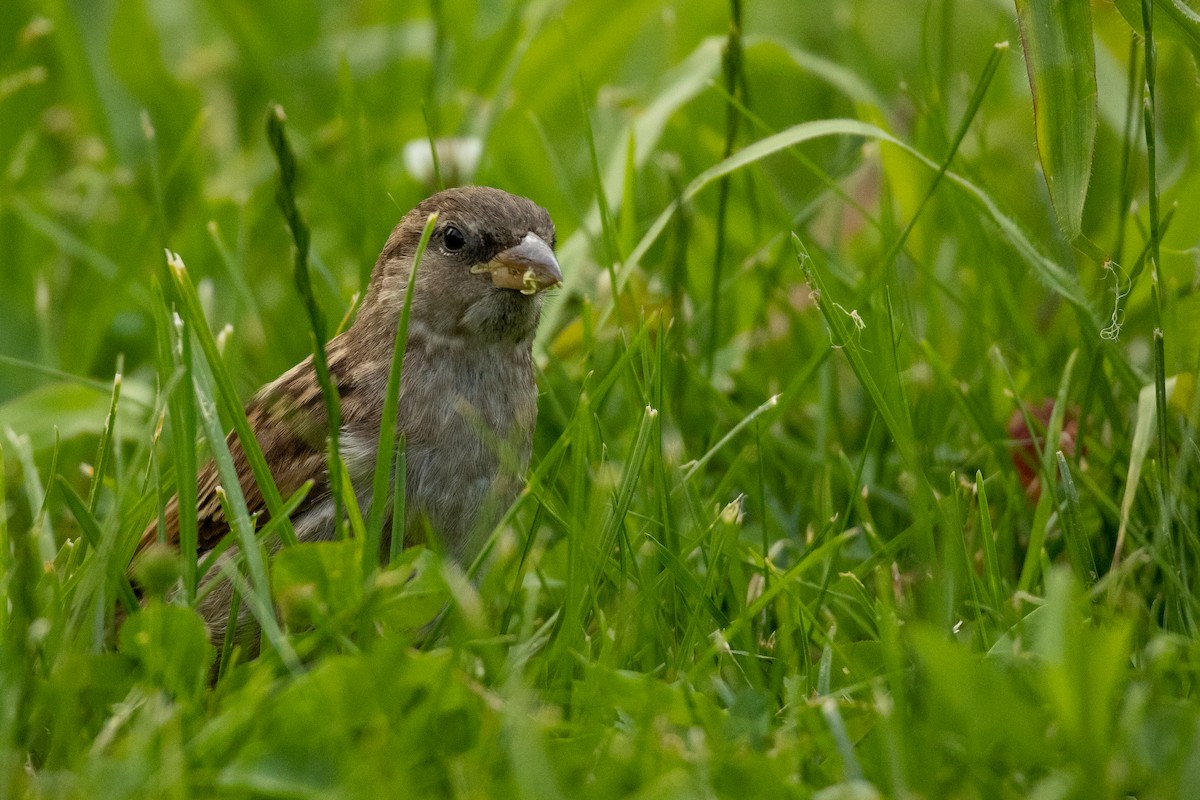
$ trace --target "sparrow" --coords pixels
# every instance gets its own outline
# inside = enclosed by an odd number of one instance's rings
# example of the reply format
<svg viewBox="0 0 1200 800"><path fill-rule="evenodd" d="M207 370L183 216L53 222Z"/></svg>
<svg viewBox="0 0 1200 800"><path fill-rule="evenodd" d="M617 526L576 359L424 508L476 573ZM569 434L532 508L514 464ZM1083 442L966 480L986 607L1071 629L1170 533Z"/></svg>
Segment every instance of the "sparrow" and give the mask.
<svg viewBox="0 0 1200 800"><path fill-rule="evenodd" d="M555 228L547 211L526 198L485 186L441 190L409 211L391 233L375 265L364 300L352 325L326 345L330 372L341 397L340 448L355 495L364 514L370 504L383 407L395 339L417 246L429 216L437 212L436 224L415 276L395 432L406 441L406 532L427 525L450 557L468 558L475 538L494 526L520 490L529 459L537 413L537 393L531 352L546 289L563 281L555 254ZM311 356L259 390L246 406L247 416L281 494L286 498L311 479L313 486L290 518L300 542L333 539L336 522L326 458L329 424ZM202 558L231 533L218 500L219 474L211 460L197 474L198 556ZM226 438L247 505L260 529L270 517L236 433ZM223 578L197 605L218 648L225 636L233 587ZM158 540L179 547L178 495L164 508L162 537L154 520L145 530L136 549L140 554ZM238 614L235 642L255 648L258 631L244 606ZM236 549L231 547L204 578L212 579Z"/></svg>

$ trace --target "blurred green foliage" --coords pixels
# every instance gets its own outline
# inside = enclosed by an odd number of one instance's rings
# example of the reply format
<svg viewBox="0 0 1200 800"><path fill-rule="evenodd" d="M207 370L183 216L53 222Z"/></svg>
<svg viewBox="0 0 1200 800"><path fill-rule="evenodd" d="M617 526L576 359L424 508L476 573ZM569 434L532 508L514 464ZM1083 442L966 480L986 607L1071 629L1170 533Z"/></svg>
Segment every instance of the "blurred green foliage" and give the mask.
<svg viewBox="0 0 1200 800"><path fill-rule="evenodd" d="M1200 349L1197 13L1193 0L1021 6L1080 25L1025 62L1014 3L942 0L547 2L320 3L314 0L7 0L0 10L0 613L0 797L371 797L1186 797L1200 781L1197 420ZM537 345L541 409L528 490L492 539L488 564L478 572L414 547L386 570L364 570L359 540L287 548L270 569L281 646L215 674L200 618L177 596L116 619L132 543L171 492L181 443L203 438L174 412L212 399L177 379L166 248L182 256L224 360L192 356L247 396L310 351L263 122L277 101L299 160L298 204L311 229L314 287L330 324L347 318L393 223L435 187L420 154L439 139L443 177L498 186L537 200L554 216L566 285L551 298ZM1060 157L1038 152L1031 84L1068 92L1056 58L1095 72L1096 95L1040 119L1095 128L1094 152L1068 136ZM1154 106L1144 115L1146 7L1154 9ZM1082 205L1056 215L1048 186L1064 176ZM162 581L187 572L162 553Z"/></svg>

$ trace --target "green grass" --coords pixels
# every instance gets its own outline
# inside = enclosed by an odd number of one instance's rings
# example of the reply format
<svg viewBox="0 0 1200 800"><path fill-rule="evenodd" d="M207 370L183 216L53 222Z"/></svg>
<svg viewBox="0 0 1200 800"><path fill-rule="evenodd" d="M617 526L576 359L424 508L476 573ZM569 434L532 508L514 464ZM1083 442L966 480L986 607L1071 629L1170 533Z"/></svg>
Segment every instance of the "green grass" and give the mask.
<svg viewBox="0 0 1200 800"><path fill-rule="evenodd" d="M309 797L1188 798L1200 783L1200 450L1200 298L1196 289L1200 24L1194 0L1119 0L1114 4L844 2L378 3L10 0L0 11L0 678L0 797ZM239 404L347 322L391 224L441 183L468 179L534 197L555 217L566 286L550 298L536 347L541 411L526 489L473 564L410 547L380 568L371 557L385 520L365 509L337 543L286 546L272 559L251 538L292 540L279 516L257 533L234 483L224 502L244 554L237 586L265 626L263 655L241 660L227 642L220 677L195 605L207 562L162 556L138 575L156 596L181 578L182 592L136 610L125 571L140 531L208 457L229 469L222 433L244 423ZM444 151L424 184L404 166L405 143L477 136L483 152L473 176ZM278 165L264 128L272 102L286 110L290 163L280 213ZM301 499L268 492L268 502L286 510Z"/></svg>

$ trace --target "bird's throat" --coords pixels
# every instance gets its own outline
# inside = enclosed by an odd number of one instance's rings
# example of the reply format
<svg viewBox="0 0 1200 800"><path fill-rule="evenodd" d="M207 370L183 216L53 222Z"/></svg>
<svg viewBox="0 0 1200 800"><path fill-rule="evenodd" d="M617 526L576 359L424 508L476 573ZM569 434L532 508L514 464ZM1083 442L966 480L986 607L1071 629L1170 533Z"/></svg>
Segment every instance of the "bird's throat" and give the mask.
<svg viewBox="0 0 1200 800"><path fill-rule="evenodd" d="M512 343L531 342L536 332L542 305L542 296L528 296L514 290L504 289L495 289L467 306L459 321L462 330L484 342L501 343Z"/></svg>

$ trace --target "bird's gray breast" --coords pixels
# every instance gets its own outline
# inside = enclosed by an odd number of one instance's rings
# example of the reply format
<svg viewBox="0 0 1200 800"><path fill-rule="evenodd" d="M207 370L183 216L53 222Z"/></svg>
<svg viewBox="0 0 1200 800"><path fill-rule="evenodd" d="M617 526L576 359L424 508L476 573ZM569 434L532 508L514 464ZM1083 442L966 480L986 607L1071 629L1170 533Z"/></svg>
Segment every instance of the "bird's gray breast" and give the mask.
<svg viewBox="0 0 1200 800"><path fill-rule="evenodd" d="M409 521L422 514L441 538L447 551L462 557L470 550L473 536L494 524L518 492L529 458L536 413L536 394L529 343L481 343L423 335L411 330L403 377L398 429L406 438L406 489Z"/></svg>

